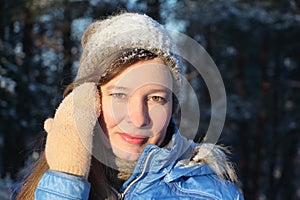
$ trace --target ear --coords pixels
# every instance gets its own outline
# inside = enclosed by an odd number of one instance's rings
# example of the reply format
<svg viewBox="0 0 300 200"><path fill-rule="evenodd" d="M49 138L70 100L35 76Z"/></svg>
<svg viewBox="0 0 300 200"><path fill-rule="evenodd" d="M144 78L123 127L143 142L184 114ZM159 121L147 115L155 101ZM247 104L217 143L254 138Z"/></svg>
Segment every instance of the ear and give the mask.
<svg viewBox="0 0 300 200"><path fill-rule="evenodd" d="M50 130L51 130L53 122L53 118L47 118L49 119L45 120L44 125L44 129L48 134Z"/></svg>

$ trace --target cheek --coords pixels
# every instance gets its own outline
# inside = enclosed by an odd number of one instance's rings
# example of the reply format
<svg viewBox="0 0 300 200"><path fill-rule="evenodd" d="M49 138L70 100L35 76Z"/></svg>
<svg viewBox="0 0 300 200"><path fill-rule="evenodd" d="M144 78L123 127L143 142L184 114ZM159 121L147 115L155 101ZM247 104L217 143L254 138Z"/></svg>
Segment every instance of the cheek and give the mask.
<svg viewBox="0 0 300 200"><path fill-rule="evenodd" d="M151 107L149 111L149 113L151 120L153 124L152 131L153 129L153 133L160 133L165 132L170 120L172 111L170 106L154 105L156 106Z"/></svg>
<svg viewBox="0 0 300 200"><path fill-rule="evenodd" d="M112 128L116 126L123 120L124 116L124 105L116 104L114 104L110 101L103 101L102 104L102 114L101 112L102 117L107 129Z"/></svg>

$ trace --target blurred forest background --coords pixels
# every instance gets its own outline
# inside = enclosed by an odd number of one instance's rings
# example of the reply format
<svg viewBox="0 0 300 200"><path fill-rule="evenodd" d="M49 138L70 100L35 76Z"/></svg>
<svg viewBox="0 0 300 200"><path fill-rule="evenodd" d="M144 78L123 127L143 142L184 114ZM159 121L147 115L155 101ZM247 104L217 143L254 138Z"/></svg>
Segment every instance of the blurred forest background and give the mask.
<svg viewBox="0 0 300 200"><path fill-rule="evenodd" d="M125 10L146 13L171 29L183 32L193 38L205 48L218 66L226 88L228 106L225 126L219 142L232 147L232 159L236 164L243 191L246 199L279 199L300 199L300 104L300 0L263 0L259 1L245 0L151 0L147 1L135 0L123 1L91 0L0 0L0 172L0 199L9 199L9 185L18 178L17 173L38 158L41 140L44 136L43 121L53 114L62 97L62 92L66 85L72 81L77 67L81 50L80 39L83 31L91 21ZM201 76L194 75L193 71L186 70L188 79L199 96L201 112L201 126L198 138L204 135L209 121L209 97Z"/></svg>

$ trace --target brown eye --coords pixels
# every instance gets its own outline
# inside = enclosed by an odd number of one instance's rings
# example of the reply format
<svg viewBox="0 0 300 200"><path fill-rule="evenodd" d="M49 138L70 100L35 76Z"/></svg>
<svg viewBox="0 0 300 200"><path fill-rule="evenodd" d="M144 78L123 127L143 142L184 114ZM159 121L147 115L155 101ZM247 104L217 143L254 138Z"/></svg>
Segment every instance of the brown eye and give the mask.
<svg viewBox="0 0 300 200"><path fill-rule="evenodd" d="M165 103L166 101L167 100L163 97L159 96L152 96L147 99L150 101L160 103Z"/></svg>

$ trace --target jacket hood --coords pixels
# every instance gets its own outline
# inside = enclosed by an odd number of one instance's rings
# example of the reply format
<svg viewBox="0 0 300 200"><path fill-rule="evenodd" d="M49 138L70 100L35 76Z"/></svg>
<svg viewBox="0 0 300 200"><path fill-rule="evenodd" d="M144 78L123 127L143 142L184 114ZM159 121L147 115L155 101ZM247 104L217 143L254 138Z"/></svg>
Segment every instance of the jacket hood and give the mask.
<svg viewBox="0 0 300 200"><path fill-rule="evenodd" d="M180 177L185 176L204 175L215 174L223 179L227 179L233 182L237 181L233 166L228 160L224 151L228 152L225 148L217 145L205 143L198 144L192 141L187 139L180 134L178 130L176 130L173 135L172 139L166 147L161 148L154 145L147 145L140 157L132 175L126 183L130 182L144 170L148 170L149 174L160 174L159 176L155 176L155 179L166 175L165 179L174 180Z"/></svg>
<svg viewBox="0 0 300 200"><path fill-rule="evenodd" d="M230 153L229 150L222 146L208 143L202 143L197 145L194 149L192 154L190 158L185 160L180 161L183 165L185 168L192 167L202 165L207 165L211 170L208 169L204 170L208 173L209 173L213 172L219 176L220 178L229 180L232 182L237 182L237 177L234 168L233 164L228 160L228 158L225 153Z"/></svg>

